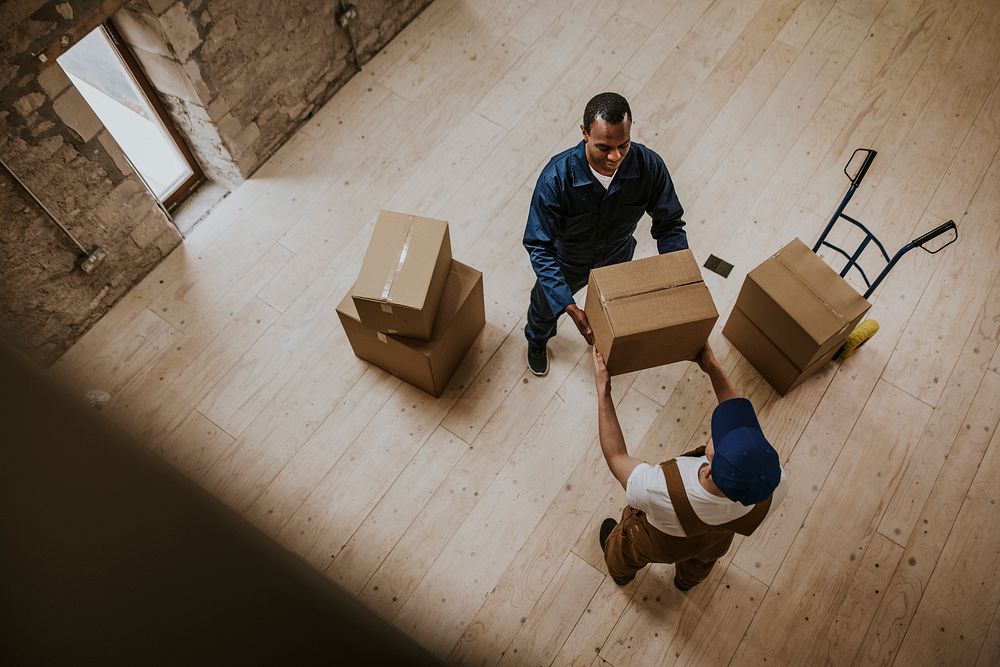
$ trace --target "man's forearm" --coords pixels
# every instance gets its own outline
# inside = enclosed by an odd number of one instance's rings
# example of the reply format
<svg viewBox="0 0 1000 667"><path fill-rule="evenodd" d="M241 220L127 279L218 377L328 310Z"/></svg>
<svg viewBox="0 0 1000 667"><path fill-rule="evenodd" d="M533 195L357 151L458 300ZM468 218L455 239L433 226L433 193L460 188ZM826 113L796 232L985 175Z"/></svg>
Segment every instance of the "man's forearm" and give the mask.
<svg viewBox="0 0 1000 667"><path fill-rule="evenodd" d="M546 301L554 314L562 314L567 306L576 304L572 292L563 274L557 259L550 248L525 244L532 266L542 290Z"/></svg>
<svg viewBox="0 0 1000 667"><path fill-rule="evenodd" d="M611 386L602 357L596 349L593 353L595 364L597 391L599 430L599 437L603 454L610 471L621 485L623 489L627 489L629 478L635 469L643 461L628 455L624 437L616 412L611 392Z"/></svg>
<svg viewBox="0 0 1000 667"><path fill-rule="evenodd" d="M735 389L719 364L716 364L706 371L710 379L719 403L721 403L732 398L741 396Z"/></svg>
<svg viewBox="0 0 1000 667"><path fill-rule="evenodd" d="M610 467L612 462L616 457L627 456L627 450L624 437L616 412L610 389L598 393L599 427L599 437L603 454Z"/></svg>
<svg viewBox="0 0 1000 667"><path fill-rule="evenodd" d="M651 229L652 234L657 243L658 254L662 254L679 250L688 249L688 243L683 219L677 218L678 219L666 222L658 222L653 225Z"/></svg>

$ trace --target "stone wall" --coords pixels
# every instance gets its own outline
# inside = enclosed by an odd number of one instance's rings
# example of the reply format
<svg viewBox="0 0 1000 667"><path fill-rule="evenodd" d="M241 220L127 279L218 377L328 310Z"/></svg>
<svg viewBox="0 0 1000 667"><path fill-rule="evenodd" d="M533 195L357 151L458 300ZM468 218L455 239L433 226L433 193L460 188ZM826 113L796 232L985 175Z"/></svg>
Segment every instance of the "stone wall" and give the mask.
<svg viewBox="0 0 1000 667"><path fill-rule="evenodd" d="M198 66L205 85L216 94L207 110L228 142L243 174L248 174L285 141L289 131L311 117L357 70L347 35L337 22L339 0L298 0L283 2L246 3L241 0L186 0L183 13L175 5L162 14L171 34L184 34L184 49ZM356 0L358 16L352 28L362 63L368 60L427 5L430 0ZM195 40L195 30L202 41Z"/></svg>
<svg viewBox="0 0 1000 667"><path fill-rule="evenodd" d="M243 0L130 0L113 20L158 91L163 102L211 179L234 184L248 176L357 71L348 36L337 22L340 0L286 0L282 2L247 2ZM351 26L362 63L368 60L425 7L431 0L355 0L359 16Z"/></svg>
<svg viewBox="0 0 1000 667"><path fill-rule="evenodd" d="M0 14L0 157L86 246L101 245L110 256L93 275L72 268L79 252L46 218L39 207L0 168L0 328L19 339L21 347L44 366L53 362L180 241L180 235L141 184L116 144L57 65L54 59L94 28L111 18L130 46L209 178L234 186L251 174L357 70L347 35L337 22L341 0L283 0L279 3L238 0L6 0ZM427 0L354 0L359 16L351 26L363 64L431 1Z"/></svg>
<svg viewBox="0 0 1000 667"><path fill-rule="evenodd" d="M0 158L86 247L99 245L108 251L108 257L90 276L74 268L79 252L3 167L0 173L0 328L40 364L50 364L101 317L125 292L181 242L180 235L124 159L120 149L57 65L40 62L39 54L46 53L66 35L84 34L101 20L107 11L116 9L114 3L82 0L71 3L47 3L0 40L0 111Z"/></svg>

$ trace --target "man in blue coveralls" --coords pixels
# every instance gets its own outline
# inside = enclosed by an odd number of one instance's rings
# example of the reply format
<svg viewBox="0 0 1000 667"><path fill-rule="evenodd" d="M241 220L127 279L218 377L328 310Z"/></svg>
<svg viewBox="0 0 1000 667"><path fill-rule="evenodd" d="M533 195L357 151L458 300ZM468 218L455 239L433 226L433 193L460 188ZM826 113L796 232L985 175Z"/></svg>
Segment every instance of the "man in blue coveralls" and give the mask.
<svg viewBox="0 0 1000 667"><path fill-rule="evenodd" d="M537 278L530 297L525 333L528 343L528 367L535 375L544 376L548 371L547 341L556 334L556 324L561 313L567 313L588 343L594 342L586 313L576 305L573 295L587 284L590 269L631 260L637 243L633 235L644 211L652 217L651 232L660 254L688 248L682 209L663 159L648 147L629 141L632 116L627 100L619 94L607 92L593 97L586 106L581 127L583 139L579 144L553 157L542 171L534 188L523 240Z"/></svg>

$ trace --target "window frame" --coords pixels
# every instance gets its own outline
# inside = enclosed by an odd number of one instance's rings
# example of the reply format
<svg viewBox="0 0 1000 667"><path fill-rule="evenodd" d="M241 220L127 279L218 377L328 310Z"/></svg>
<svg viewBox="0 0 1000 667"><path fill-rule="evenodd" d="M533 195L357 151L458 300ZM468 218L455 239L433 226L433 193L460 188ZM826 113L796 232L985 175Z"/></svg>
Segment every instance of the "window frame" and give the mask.
<svg viewBox="0 0 1000 667"><path fill-rule="evenodd" d="M196 191L198 187L208 180L184 137L175 125L158 97L157 93L135 56L131 52L121 34L110 19L101 24L97 29L103 29L111 44L125 68L136 83L145 98L192 171L192 175L180 184L166 197L161 202L167 212L171 212Z"/></svg>

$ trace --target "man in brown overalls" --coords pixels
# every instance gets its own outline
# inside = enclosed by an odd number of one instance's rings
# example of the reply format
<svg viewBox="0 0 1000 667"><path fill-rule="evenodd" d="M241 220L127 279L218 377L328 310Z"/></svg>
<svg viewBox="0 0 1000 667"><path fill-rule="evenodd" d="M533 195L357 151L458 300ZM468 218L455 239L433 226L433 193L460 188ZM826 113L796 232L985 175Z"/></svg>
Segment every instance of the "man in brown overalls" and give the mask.
<svg viewBox="0 0 1000 667"><path fill-rule="evenodd" d="M654 467L628 454L611 395L610 377L602 355L594 349L601 447L610 469L627 493L621 524L608 517L601 526L599 537L610 575L620 586L630 582L638 571L650 563L675 563L674 585L685 592L706 578L717 560L727 552L735 534L750 535L784 496L788 486L779 463L778 455L765 438L750 402L735 391L707 343L696 361L711 381L719 402L712 416L712 437L706 445Z"/></svg>

